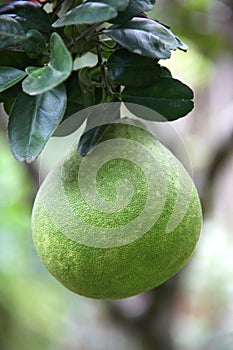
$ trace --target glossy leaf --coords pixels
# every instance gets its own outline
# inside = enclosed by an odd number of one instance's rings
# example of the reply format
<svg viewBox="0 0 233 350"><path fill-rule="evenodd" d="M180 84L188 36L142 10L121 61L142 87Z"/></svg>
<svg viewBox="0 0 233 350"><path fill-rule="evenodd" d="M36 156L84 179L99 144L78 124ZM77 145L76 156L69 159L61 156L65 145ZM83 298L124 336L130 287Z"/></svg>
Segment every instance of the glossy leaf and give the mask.
<svg viewBox="0 0 233 350"><path fill-rule="evenodd" d="M73 70L78 70L82 68L88 67L92 67L96 66L98 62L98 56L90 52L87 52L87 53L81 56L81 57L77 55L77 56L74 61Z"/></svg>
<svg viewBox="0 0 233 350"><path fill-rule="evenodd" d="M159 59L165 59L170 58L171 54L170 50L175 50L182 47L180 42L177 41L175 35L167 28L161 24L156 21L151 19L141 18L135 18L129 22L128 22L121 26L114 25L107 30L104 30L106 34L118 43L132 52L135 53L152 58Z"/></svg>
<svg viewBox="0 0 233 350"><path fill-rule="evenodd" d="M23 91L29 95L33 95L40 94L49 90L57 86L61 83L68 78L72 71L72 59L71 55L67 49L61 38L57 33L53 33L51 37L50 46L50 61L47 66L32 71L26 79L22 82Z"/></svg>
<svg viewBox="0 0 233 350"><path fill-rule="evenodd" d="M122 97L123 101L129 103L141 105L149 108L158 113L159 114L151 114L146 115L143 112L140 116L142 119L151 120L162 120L161 115L169 121L175 120L188 114L192 110L193 106L193 92L189 87L182 83L178 80L171 78L163 78L158 79L154 85L142 88L137 88L127 87L123 90ZM129 107L131 111L135 108L131 105ZM134 112L139 109L136 106ZM136 115L139 115L136 111Z"/></svg>
<svg viewBox="0 0 233 350"><path fill-rule="evenodd" d="M8 136L11 149L16 159L30 163L37 157L44 147L47 141L57 127L61 120L65 111L66 105L66 92L64 86L62 85L40 95L32 96L27 95L22 92L18 95L10 114L8 129Z"/></svg>
<svg viewBox="0 0 233 350"><path fill-rule="evenodd" d="M88 115L86 128L83 134L80 139L78 147L78 152L81 156L85 156L91 149L99 143L104 133L110 124L115 120L119 119L120 115L120 109L121 103L116 103L110 104L104 103L106 104L100 104L96 106L91 107L86 110L86 115Z"/></svg>
<svg viewBox="0 0 233 350"><path fill-rule="evenodd" d="M131 53L127 50L121 49L114 52L110 57L107 63L110 78L115 82L119 84L124 85L135 87L150 85L152 85L161 74L161 68L155 59L152 59L135 54Z"/></svg>
<svg viewBox="0 0 233 350"><path fill-rule="evenodd" d="M106 4L111 6L117 10L118 11L123 11L128 7L129 3L130 0L91 0L88 2L97 2Z"/></svg>
<svg viewBox="0 0 233 350"><path fill-rule="evenodd" d="M188 50L188 46L184 43L177 37L175 37L177 42L177 45L179 49L186 52Z"/></svg>
<svg viewBox="0 0 233 350"><path fill-rule="evenodd" d="M12 18L16 20L21 24L25 31L28 31L32 29L40 31L50 31L50 20L49 16L42 8L35 4L31 2L27 1L12 1L0 6L0 15L7 15Z"/></svg>
<svg viewBox="0 0 233 350"><path fill-rule="evenodd" d="M98 144L107 128L109 127L109 124L105 124L94 128L87 131L82 135L79 142L78 151L79 155L84 156L95 146Z"/></svg>
<svg viewBox="0 0 233 350"><path fill-rule="evenodd" d="M74 8L61 17L54 23L53 22L53 27L61 27L66 25L79 24L91 24L95 23L108 21L108 20L117 16L117 12L115 8L109 5L99 2L88 2L80 5Z"/></svg>
<svg viewBox="0 0 233 350"><path fill-rule="evenodd" d="M116 23L123 23L128 21L134 17L137 16L143 12L151 11L156 1L154 0L129 0L129 3L127 8L121 13L117 16L118 17L111 22Z"/></svg>
<svg viewBox="0 0 233 350"><path fill-rule="evenodd" d="M23 42L20 46L23 50L24 51L30 53L46 54L48 53L47 51L45 38L43 36L39 31L35 30L31 30L27 32L25 38Z"/></svg>
<svg viewBox="0 0 233 350"><path fill-rule="evenodd" d="M0 49L3 49L11 47L18 45L19 46L25 38L25 33L23 27L15 20L9 17L5 16L0 16Z"/></svg>
<svg viewBox="0 0 233 350"><path fill-rule="evenodd" d="M11 87L17 83L25 77L26 73L23 71L10 67L0 67L0 92L1 92Z"/></svg>

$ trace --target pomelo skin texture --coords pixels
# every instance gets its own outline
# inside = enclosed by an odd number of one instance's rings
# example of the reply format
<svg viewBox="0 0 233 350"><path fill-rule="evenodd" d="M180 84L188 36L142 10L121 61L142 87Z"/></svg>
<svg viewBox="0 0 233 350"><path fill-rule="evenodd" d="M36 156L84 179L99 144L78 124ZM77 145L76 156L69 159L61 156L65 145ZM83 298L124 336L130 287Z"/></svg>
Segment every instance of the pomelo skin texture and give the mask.
<svg viewBox="0 0 233 350"><path fill-rule="evenodd" d="M68 289L82 296L98 299L119 299L129 297L151 289L161 284L179 271L185 264L191 256L199 238L202 222L202 214L199 198L193 182L180 162L154 136L144 129L132 125L116 123L110 126L106 131L99 146L103 145L108 140L114 141L126 139L142 147L156 159L156 164L147 164L148 170L151 166L154 173L160 168L157 178L161 178L161 184L165 184L166 190L161 190L157 180L157 195L152 202L155 207L164 199L160 214L144 234L138 234L127 242L104 245L105 235L101 235L99 243L94 244L92 239L88 245L88 227L96 227L96 238L98 243L98 230L111 229L120 226L125 237L130 237L131 233L127 224L136 219L145 206L148 194L148 181L139 165L132 161L120 157L105 162L99 170L96 176L96 188L100 197L110 204L116 200L117 193L116 184L119 180L128 179L132 184L133 194L126 206L112 213L92 208L90 204L86 204L78 185L78 175L82 162L86 159L90 162L98 156L98 146L91 151L86 157L80 157L76 152L77 147L72 149L63 162L56 167L61 173L61 181L63 190L68 204L75 216L79 217L87 226L76 226L77 233L87 239L83 242L61 229L61 221L68 230L72 219L66 215L66 209L58 212L59 224L55 224L57 219L45 203L43 193L53 199L52 181L46 178L39 191L34 204L32 215L32 227L34 243L42 262L53 276ZM150 212L144 215L137 227L144 227L153 218L154 207ZM51 202L54 209L59 204L54 194L55 200ZM168 223L176 220L177 215L177 221L168 231ZM128 150L126 146L123 150L127 156ZM125 182L125 191L129 188ZM185 188L184 197L181 191ZM183 209L183 215L179 218Z"/></svg>

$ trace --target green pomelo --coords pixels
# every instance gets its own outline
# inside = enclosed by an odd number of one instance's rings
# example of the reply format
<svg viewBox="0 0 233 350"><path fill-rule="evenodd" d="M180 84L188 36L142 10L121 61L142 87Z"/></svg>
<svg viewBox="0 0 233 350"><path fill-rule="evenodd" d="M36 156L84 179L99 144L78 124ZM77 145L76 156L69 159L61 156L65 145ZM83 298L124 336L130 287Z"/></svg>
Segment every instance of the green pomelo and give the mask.
<svg viewBox="0 0 233 350"><path fill-rule="evenodd" d="M39 190L32 213L32 227L34 243L42 261L51 274L67 288L80 295L98 299L117 299L129 297L151 289L161 284L180 270L189 259L198 241L202 223L202 216L199 198L193 182L180 162L154 136L144 129L125 124L112 124L105 133L100 144L85 157L81 157L77 154L76 147L71 150L65 159L46 179ZM112 158L105 158L105 154L112 154Z"/></svg>

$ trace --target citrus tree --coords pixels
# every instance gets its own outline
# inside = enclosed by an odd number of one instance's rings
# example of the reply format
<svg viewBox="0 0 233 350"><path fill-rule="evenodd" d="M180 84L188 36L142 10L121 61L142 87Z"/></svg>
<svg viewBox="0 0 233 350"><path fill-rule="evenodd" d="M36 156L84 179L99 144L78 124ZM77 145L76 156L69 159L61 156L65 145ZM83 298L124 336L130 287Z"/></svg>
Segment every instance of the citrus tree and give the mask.
<svg viewBox="0 0 233 350"><path fill-rule="evenodd" d="M34 241L41 259L52 274L69 289L84 296L100 299L116 299L128 297L156 287L172 276L182 268L192 254L200 234L202 217L200 204L196 189L187 173L178 160L147 131L141 122L135 125L121 116L121 106L125 106L141 120L171 122L187 115L193 109L193 93L190 88L172 76L171 72L160 64L160 60L169 59L173 50L187 51L187 47L167 26L147 14L155 4L155 0L142 0L60 1L52 2L13 1L0 5L0 99L9 118L8 137L11 150L17 160L29 163L36 159L52 136L66 136L66 131L59 126L71 119L76 120L71 131L78 130L86 120L86 128L78 143L71 150L65 160L52 172L39 191L32 215L32 226ZM130 192L130 180L134 187L134 193ZM79 190L75 191L78 178Z"/></svg>
<svg viewBox="0 0 233 350"><path fill-rule="evenodd" d="M187 50L187 46L165 25L147 15L155 4L155 0L121 0L81 1L59 0L33 3L26 1L13 1L0 5L0 99L9 118L8 131L9 143L15 158L21 161L32 162L40 153L48 140L56 131L60 123L81 110L96 104L114 102L137 103L158 112L154 116L162 115L169 122L187 115L193 108L193 93L190 88L173 77L169 70L162 67L159 61L170 58L172 49ZM92 146L98 142L107 126L101 125L81 138L79 146L79 153L84 156ZM77 129L89 116L85 115L76 124ZM139 116L146 119L146 116Z"/></svg>

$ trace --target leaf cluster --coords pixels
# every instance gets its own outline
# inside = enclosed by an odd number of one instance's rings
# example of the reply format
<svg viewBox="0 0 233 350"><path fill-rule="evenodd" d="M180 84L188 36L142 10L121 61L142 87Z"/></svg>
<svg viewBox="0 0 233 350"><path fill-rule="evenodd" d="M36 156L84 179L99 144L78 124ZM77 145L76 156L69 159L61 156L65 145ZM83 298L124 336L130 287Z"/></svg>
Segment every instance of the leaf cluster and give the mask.
<svg viewBox="0 0 233 350"><path fill-rule="evenodd" d="M147 17L146 12L151 10L155 4L155 0L56 0L37 4L27 1L12 1L0 6L0 102L3 102L5 110L9 116L8 133L10 147L16 159L23 161L31 162L39 155L49 138L54 135L60 123L70 116L88 107L102 103L117 102L139 104L149 108L156 112L152 117L139 114L140 118L158 120L161 115L169 121L175 120L188 114L193 108L193 91L187 86L173 77L170 72L159 64L160 60L169 59L172 51L178 49L186 51L188 47L166 26L155 19ZM79 153L85 155L92 146L97 143L106 128L102 126L84 134L79 145ZM76 123L77 129L89 117L83 116ZM111 122L106 115L106 123Z"/></svg>

